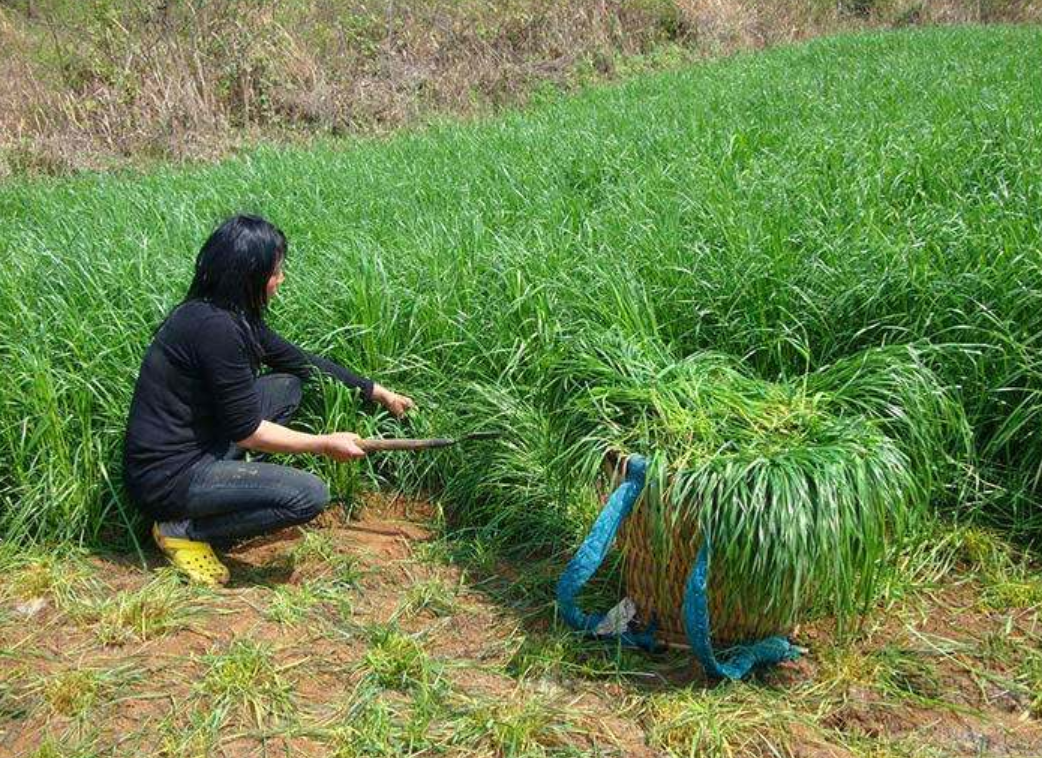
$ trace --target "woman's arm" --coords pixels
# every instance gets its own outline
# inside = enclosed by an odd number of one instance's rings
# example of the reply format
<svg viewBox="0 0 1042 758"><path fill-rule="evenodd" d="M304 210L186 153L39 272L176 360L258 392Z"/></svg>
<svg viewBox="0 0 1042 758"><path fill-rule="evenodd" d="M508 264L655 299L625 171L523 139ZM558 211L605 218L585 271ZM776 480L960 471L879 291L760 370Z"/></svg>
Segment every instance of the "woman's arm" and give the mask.
<svg viewBox="0 0 1042 758"><path fill-rule="evenodd" d="M246 449L269 453L311 453L325 456L341 461L364 457L365 453L357 443L359 436L353 433L345 432L317 435L296 431L264 419L254 432L247 437L236 442L238 446Z"/></svg>
<svg viewBox="0 0 1042 758"><path fill-rule="evenodd" d="M371 379L357 374L346 368L324 358L308 353L279 335L266 325L261 325L258 331L259 341L263 351L263 362L272 369L296 375L303 380L307 380L315 369L339 381L349 387L361 390L362 398L367 402L373 399L374 383Z"/></svg>
<svg viewBox="0 0 1042 758"><path fill-rule="evenodd" d="M264 354L264 363L273 369L293 374L305 380L310 376L312 371L316 369L350 387L359 389L364 400L376 402L382 405L396 417L401 417L409 410L415 407L413 400L407 396L396 393L370 379L363 377L336 363L320 356L308 353L279 335L264 324L259 335Z"/></svg>
<svg viewBox="0 0 1042 758"><path fill-rule="evenodd" d="M356 443L358 436L352 433L336 433L325 435L315 435L299 432L263 419L245 342L241 333L234 323L226 317L217 317L203 324L204 339L198 340L194 348L198 369L216 406L219 423L224 432L243 448L274 453L297 453L308 452L327 456L340 461L364 456L364 452Z"/></svg>

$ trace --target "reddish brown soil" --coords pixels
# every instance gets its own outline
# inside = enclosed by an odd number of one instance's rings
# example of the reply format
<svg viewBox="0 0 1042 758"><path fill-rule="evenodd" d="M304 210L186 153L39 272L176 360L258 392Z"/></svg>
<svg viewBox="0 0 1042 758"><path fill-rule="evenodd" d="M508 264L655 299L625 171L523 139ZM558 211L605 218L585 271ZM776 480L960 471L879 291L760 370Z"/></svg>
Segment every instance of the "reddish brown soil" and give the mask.
<svg viewBox="0 0 1042 758"><path fill-rule="evenodd" d="M706 686L685 655L637 659L643 675L602 679L566 673L517 680L504 669L521 638L540 635L550 627L546 612L523 615L489 588L490 582L522 577L525 569L502 565L493 577L474 576L456 564L418 561L415 550L432 536L427 527L432 512L422 503L374 495L353 519L328 514L311 527L330 537L337 553L353 557L360 574L347 614L324 602L300 623L280 624L265 615L277 587L321 579L330 569L320 561L291 558L305 532L294 528L242 546L226 556L234 578L226 589L191 594L199 602L185 626L161 635L116 646L100 644L95 627L48 598L47 606L28 619L20 619L11 602L0 608L0 756L31 756L46 740L69 748L86 745L101 755L178 755L205 747L184 742L209 714L198 686L208 667L206 657L244 639L270 646L282 678L291 687L296 729L269 720L259 729L248 713L232 714L214 739L214 755L330 755L330 730L344 723L347 702L365 674L366 629L393 621L403 632L415 635L458 697L475 702L518 706L534 697L568 722L559 746L590 754L629 756L660 755L648 743L651 726L640 699ZM836 677L827 659L835 631L826 621L799 629L798 636L812 654L762 677L759 684L791 694L791 702L811 703L807 693L820 683L817 727L798 723L785 728L785 745L754 752L812 758L847 758L859 740L943 746L942 755L1042 757L1042 729L1023 691L1005 685L1016 676L1014 659L980 659L981 641L1006 634L1023 644L1038 638L1038 612L991 612L978 607L979 588L969 582L947 586L913 603L874 613L848 654L860 662L890 654L906 664L897 695L854 677ZM82 717L57 712L46 687L58 674L80 668L113 673ZM143 587L162 560L152 555L148 572L132 560L92 557L98 597ZM430 610L404 614L401 604L413 585L430 579L456 589L452 612L442 616Z"/></svg>
<svg viewBox="0 0 1042 758"><path fill-rule="evenodd" d="M47 739L66 745L86 742L121 754L164 755L163 731L184 734L190 730L188 706L206 667L201 658L244 638L271 646L283 675L292 683L298 718L335 727L341 705L361 676L358 666L368 646L356 630L391 621L410 585L433 578L458 590L458 613L443 619L425 611L396 618L405 633L426 633L423 647L431 658L445 664L445 676L468 697L517 699L519 682L493 669L509 657L509 639L519 631L519 622L482 593L468 589L457 567L422 563L411 558L415 546L430 538L423 523L430 511L421 504L373 496L355 520L328 515L312 527L332 535L338 551L355 558L363 576L352 596L350 623L331 624L340 634L308 621L292 626L272 622L263 612L273 587L299 584L322 576L325 567L311 563L296 565L288 558L304 532L292 528L236 548L224 557L233 574L229 587L217 590L187 627L149 640L113 647L100 644L90 628L77 624L51 602L27 624L0 624L0 680L14 684L0 693L13 703L24 704L25 713L8 715L17 708L0 707L0 756L32 755ZM61 672L82 667L106 671L121 665L134 672L113 691L104 692L104 700L119 702L92 714L88 722L57 713L45 703L44 682ZM587 730L597 739L578 733L574 738L609 755L649 755L640 726L614 717L611 702L594 697L575 708L568 718L608 725ZM320 739L285 734L236 736L237 732L257 731L240 722L219 740L219 755L328 755L331 747ZM140 589L151 577L133 562L98 558L91 560L108 592ZM575 694L561 691L556 698L573 705ZM153 556L150 569L163 563Z"/></svg>

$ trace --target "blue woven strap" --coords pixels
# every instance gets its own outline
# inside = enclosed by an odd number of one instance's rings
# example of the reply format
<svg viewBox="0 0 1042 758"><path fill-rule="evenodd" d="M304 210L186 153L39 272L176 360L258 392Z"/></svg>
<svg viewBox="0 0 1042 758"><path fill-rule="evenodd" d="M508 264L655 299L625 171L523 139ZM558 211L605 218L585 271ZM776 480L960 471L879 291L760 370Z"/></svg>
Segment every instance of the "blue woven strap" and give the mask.
<svg viewBox="0 0 1042 758"><path fill-rule="evenodd" d="M727 650L727 660L719 661L714 653L710 637L710 623L707 599L709 560L711 552L710 538L707 534L700 548L685 588L683 608L683 617L686 635L692 650L709 676L734 680L744 678L753 668L773 665L799 657L801 650L784 637L776 636L732 647Z"/></svg>
<svg viewBox="0 0 1042 758"><path fill-rule="evenodd" d="M566 567L557 584L556 594L561 616L568 625L577 630L594 635L598 626L604 618L604 614L586 614L576 605L576 596L589 579L596 573L603 561L623 520L628 516L644 487L647 464L642 456L631 456L626 463L624 482L613 492L578 551ZM605 637L623 644L650 650L656 648L654 637L655 625L642 632L626 632Z"/></svg>
<svg viewBox="0 0 1042 758"><path fill-rule="evenodd" d="M568 625L577 630L594 635L605 614L586 614L577 605L575 599L581 589L600 567L622 522L630 513L644 487L647 464L642 456L632 456L627 461L624 481L612 494L578 551L566 567L557 584L557 600L561 616ZM691 648L708 675L719 678L741 679L756 667L772 665L799 657L800 649L782 637L773 637L729 648L725 661L718 660L712 648L707 597L708 574L711 546L708 533L699 551L685 587L682 613L686 634ZM625 645L651 650L657 647L654 637L655 627L653 622L644 632L631 632L601 637L618 641Z"/></svg>

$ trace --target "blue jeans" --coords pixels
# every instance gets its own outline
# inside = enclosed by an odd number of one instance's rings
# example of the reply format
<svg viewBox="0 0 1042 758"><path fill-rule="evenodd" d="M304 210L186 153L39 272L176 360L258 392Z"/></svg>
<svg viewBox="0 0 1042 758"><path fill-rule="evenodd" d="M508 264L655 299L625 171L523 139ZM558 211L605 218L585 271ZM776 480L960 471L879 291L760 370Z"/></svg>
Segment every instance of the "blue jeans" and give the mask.
<svg viewBox="0 0 1042 758"><path fill-rule="evenodd" d="M327 485L315 475L297 469L256 460L244 461L245 451L232 444L223 455L206 459L193 467L184 505L184 517L190 520L188 535L191 539L223 545L290 526L308 522L324 510L330 499ZM286 425L299 406L302 396L301 380L289 374L270 374L260 378L257 383L263 419Z"/></svg>

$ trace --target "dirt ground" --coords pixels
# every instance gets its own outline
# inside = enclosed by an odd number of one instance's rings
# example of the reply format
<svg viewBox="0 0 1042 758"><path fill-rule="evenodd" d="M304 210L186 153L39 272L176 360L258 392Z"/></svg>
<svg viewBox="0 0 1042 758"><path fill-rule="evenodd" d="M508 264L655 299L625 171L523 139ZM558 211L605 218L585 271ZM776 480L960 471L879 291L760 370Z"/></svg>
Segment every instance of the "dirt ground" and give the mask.
<svg viewBox="0 0 1042 758"><path fill-rule="evenodd" d="M454 555L452 542L433 535L430 508L422 503L374 495L353 518L328 514L305 530L291 529L235 549L227 557L234 581L219 591L185 588L151 554L147 570L132 559L97 555L31 584L32 566L6 572L0 623L0 756L188 755L537 755L1042 756L1042 727L1025 672L1042 633L1037 607L1005 612L982 610L980 586L955 580L882 610L856 640L838 647L827 621L797 631L810 654L746 684L706 683L683 652L657 656L615 651L570 636L555 624L548 590L558 565L522 567Z"/></svg>

